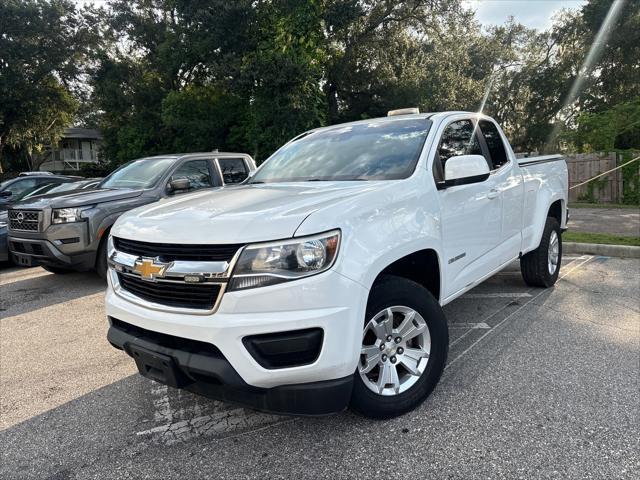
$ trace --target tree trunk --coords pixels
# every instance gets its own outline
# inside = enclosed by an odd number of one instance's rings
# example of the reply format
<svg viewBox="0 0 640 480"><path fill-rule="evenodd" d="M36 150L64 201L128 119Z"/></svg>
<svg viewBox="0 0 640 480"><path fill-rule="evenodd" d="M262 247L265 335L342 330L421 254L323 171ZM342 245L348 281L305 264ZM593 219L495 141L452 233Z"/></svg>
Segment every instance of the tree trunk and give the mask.
<svg viewBox="0 0 640 480"><path fill-rule="evenodd" d="M329 80L327 83L326 92L327 99L328 105L328 114L329 124L332 125L338 122L338 104L337 85L333 82Z"/></svg>
<svg viewBox="0 0 640 480"><path fill-rule="evenodd" d="M0 136L0 174L4 173L4 172L2 164L3 157L4 143L4 136Z"/></svg>

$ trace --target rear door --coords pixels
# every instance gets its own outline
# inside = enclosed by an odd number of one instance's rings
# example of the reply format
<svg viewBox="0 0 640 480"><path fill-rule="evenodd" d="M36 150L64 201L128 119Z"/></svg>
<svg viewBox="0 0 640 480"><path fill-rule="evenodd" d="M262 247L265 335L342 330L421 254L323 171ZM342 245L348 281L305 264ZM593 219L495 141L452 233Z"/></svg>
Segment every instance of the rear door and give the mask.
<svg viewBox="0 0 640 480"><path fill-rule="evenodd" d="M471 285L497 268L499 263L496 250L502 240L502 200L498 190L499 181L494 175L482 182L439 189L441 216L443 262L446 266L445 289L445 298L455 294ZM447 160L453 156L469 154L487 155L473 120L469 118L462 118L448 123L441 134L434 160L434 176L437 184L443 179L444 169ZM493 168L488 159L490 171Z"/></svg>

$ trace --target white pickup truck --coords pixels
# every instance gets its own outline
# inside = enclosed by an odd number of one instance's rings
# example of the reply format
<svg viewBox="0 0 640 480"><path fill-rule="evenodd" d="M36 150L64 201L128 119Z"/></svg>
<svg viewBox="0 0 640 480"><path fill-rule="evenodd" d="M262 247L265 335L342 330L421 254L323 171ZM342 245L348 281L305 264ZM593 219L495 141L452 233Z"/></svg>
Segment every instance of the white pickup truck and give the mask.
<svg viewBox="0 0 640 480"><path fill-rule="evenodd" d="M567 224L567 166L560 155L517 159L499 126L488 116L465 112L397 115L316 129L298 136L276 151L243 185L165 199L124 214L113 227L108 247L109 283L106 299L110 343L133 357L142 375L172 386L266 411L312 415L341 411L349 406L363 415L378 418L394 417L418 406L435 387L444 368L448 349L448 328L442 307L519 258L526 284L550 288L558 278L562 253L561 234Z"/></svg>

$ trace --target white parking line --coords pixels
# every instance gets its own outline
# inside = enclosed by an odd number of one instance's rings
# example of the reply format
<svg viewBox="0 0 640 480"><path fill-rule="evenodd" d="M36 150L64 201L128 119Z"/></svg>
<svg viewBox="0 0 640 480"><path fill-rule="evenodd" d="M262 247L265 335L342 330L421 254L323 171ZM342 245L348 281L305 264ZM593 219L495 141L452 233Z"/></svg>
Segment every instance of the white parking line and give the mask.
<svg viewBox="0 0 640 480"><path fill-rule="evenodd" d="M488 329L492 328L486 323L482 322L478 323L454 323L449 325L449 328L452 329L471 328L469 329Z"/></svg>
<svg viewBox="0 0 640 480"><path fill-rule="evenodd" d="M154 436L163 443L170 445L175 443L182 442L194 437L205 435L209 436L224 435L242 430L251 429L255 427L262 427L276 423L282 423L287 417L239 408L227 409L211 415L206 415L158 426L147 430L136 432L137 436Z"/></svg>
<svg viewBox="0 0 640 480"><path fill-rule="evenodd" d="M446 365L445 370L448 368L461 358L472 349L488 335L494 331L517 313L519 312L544 293L550 291L546 289L541 291L517 309L510 314L480 337L466 349ZM568 275L587 263L595 257L591 256L587 256L587 258L583 261L559 277L558 281L560 281ZM460 340L458 338L455 343Z"/></svg>

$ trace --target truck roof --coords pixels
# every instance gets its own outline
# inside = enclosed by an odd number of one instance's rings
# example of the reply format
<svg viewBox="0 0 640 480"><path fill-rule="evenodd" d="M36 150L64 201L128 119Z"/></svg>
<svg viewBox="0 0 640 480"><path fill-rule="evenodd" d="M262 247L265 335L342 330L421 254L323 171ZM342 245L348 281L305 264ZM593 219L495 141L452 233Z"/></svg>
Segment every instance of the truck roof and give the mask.
<svg viewBox="0 0 640 480"><path fill-rule="evenodd" d="M464 114L470 116L490 118L488 116L480 112L460 111L443 111L441 112L427 112L414 114L398 115L379 117L348 122L320 127L310 130L307 133L326 129L339 127L343 125L353 125L367 123L378 123L391 122L406 119L418 118L433 119L438 119L452 115Z"/></svg>
<svg viewBox="0 0 640 480"><path fill-rule="evenodd" d="M245 153L229 152L209 151L211 152L178 153L164 154L139 158L147 160L159 159L163 159L167 158L180 159L188 157L196 158L216 156L249 156Z"/></svg>

